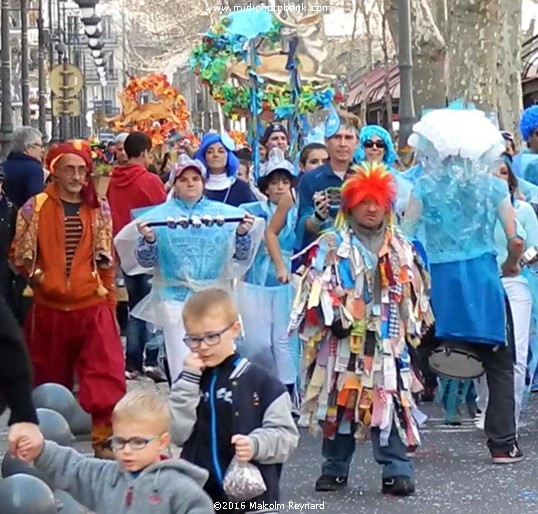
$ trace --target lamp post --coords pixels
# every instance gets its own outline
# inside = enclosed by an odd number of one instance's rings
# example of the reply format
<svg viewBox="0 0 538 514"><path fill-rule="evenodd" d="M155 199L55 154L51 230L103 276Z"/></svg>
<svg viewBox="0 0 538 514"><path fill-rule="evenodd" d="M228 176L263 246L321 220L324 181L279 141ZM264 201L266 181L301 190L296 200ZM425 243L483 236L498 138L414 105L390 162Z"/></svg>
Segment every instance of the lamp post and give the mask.
<svg viewBox="0 0 538 514"><path fill-rule="evenodd" d="M60 140L63 141L67 139L68 125L69 121L67 116L63 113L65 110L65 102L62 106L62 113L60 117ZM65 72L68 64L67 60L67 56L65 54L66 50L64 44L59 42L56 46L56 50L58 54L58 59L60 63L62 63ZM67 101L68 83L68 77L67 73L63 73L63 96L62 100Z"/></svg>
<svg viewBox="0 0 538 514"><path fill-rule="evenodd" d="M38 27L38 92L39 118L39 129L43 136L44 142L47 138L46 133L46 84L45 61L45 39L43 13L43 0L38 0L38 17L37 21Z"/></svg>
<svg viewBox="0 0 538 514"><path fill-rule="evenodd" d="M399 0L399 60L400 82L400 95L399 112L400 120L399 143L400 149L407 146L408 139L412 132L412 128L415 120L415 113L413 95L413 88L412 69L413 69L411 45L411 23L410 0Z"/></svg>
<svg viewBox="0 0 538 514"><path fill-rule="evenodd" d="M13 126L12 104L11 91L11 68L10 64L11 58L10 39L9 35L10 27L10 0L1 0L0 30L1 38L1 74L2 96L2 113L0 125L0 156L3 157L7 155L9 148Z"/></svg>
<svg viewBox="0 0 538 514"><path fill-rule="evenodd" d="M90 18L95 15L96 7L100 0L76 0L81 12L81 16L84 20L84 18Z"/></svg>
<svg viewBox="0 0 538 514"><path fill-rule="evenodd" d="M28 0L20 0L21 32L21 81L22 119L22 123L26 126L30 125L30 120L31 116L29 98L29 58L28 35Z"/></svg>
<svg viewBox="0 0 538 514"><path fill-rule="evenodd" d="M55 59L53 39L53 4L52 0L48 0L48 27L49 49L49 66L51 70L55 64ZM51 128L51 132L50 136L52 141L58 140L58 129L55 115L54 115L52 107L54 103L54 93L51 88L50 95L50 102L51 108L50 112Z"/></svg>

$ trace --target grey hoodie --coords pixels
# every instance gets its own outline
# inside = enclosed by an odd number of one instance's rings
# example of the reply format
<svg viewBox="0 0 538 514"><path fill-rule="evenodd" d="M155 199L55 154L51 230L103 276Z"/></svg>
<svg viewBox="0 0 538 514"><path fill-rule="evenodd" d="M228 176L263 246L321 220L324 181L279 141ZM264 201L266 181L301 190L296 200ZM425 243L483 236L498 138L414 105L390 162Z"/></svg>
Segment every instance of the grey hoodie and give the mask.
<svg viewBox="0 0 538 514"><path fill-rule="evenodd" d="M74 499L97 514L208 514L214 512L212 502L202 488L208 476L207 472L185 461L172 459L159 462L144 469L136 479L129 472L123 471L116 462L85 457L70 448L62 447L53 442L47 441L41 454L35 462L35 467L47 475L51 480L56 488L64 490L72 495Z"/></svg>

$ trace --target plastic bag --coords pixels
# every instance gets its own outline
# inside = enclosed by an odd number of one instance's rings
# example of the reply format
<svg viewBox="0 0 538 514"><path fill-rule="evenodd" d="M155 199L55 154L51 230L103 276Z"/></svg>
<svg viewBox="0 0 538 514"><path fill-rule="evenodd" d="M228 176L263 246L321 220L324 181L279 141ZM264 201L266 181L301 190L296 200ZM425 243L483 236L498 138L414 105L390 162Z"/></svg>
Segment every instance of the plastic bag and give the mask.
<svg viewBox="0 0 538 514"><path fill-rule="evenodd" d="M224 478L223 487L224 491L229 498L246 501L255 498L264 493L267 489L263 478L258 468L247 462L241 462L233 459L228 468Z"/></svg>

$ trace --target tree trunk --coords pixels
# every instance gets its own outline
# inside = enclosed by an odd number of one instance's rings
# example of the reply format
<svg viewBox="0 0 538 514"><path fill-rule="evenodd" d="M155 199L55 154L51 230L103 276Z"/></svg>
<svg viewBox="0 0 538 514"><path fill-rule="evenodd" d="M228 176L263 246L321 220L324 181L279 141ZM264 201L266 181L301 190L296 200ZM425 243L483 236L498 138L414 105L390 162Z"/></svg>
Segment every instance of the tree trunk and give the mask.
<svg viewBox="0 0 538 514"><path fill-rule="evenodd" d="M448 33L448 25L447 27L448 19L448 11L447 0L433 0L432 9L433 17L438 29L442 36L446 41Z"/></svg>
<svg viewBox="0 0 538 514"><path fill-rule="evenodd" d="M412 48L413 56L413 79L414 101L416 113L419 117L424 109L442 108L446 106L446 90L445 67L447 50L445 41L435 22L427 0L411 0L411 4L413 16L412 23L413 44Z"/></svg>
<svg viewBox="0 0 538 514"><path fill-rule="evenodd" d="M500 127L513 133L516 138L520 136L518 128L519 124L520 114L523 108L523 103L521 81L521 53L522 35L521 31L522 15L522 0L501 0L501 7L504 21L501 25L498 49L497 78L498 108L498 115Z"/></svg>
<svg viewBox="0 0 538 514"><path fill-rule="evenodd" d="M411 4L412 24L412 34L413 82L415 111L419 117L422 111L429 108L443 108L446 104L446 86L445 67L447 50L445 40L437 27L431 10L427 0L410 0ZM399 25L398 14L398 0L384 0L384 9L389 28L397 50Z"/></svg>
<svg viewBox="0 0 538 514"><path fill-rule="evenodd" d="M449 51L450 72L449 87L449 99L453 100L460 99L473 104L486 111L497 111L497 86L496 82L497 68L497 52L500 26L499 7L500 0L451 0L449 4L451 25Z"/></svg>
<svg viewBox="0 0 538 514"><path fill-rule="evenodd" d="M398 0L383 0L383 15L387 21L390 32L394 43L396 56L399 50L398 46L399 42L398 33ZM379 10L381 11L381 6L379 6Z"/></svg>

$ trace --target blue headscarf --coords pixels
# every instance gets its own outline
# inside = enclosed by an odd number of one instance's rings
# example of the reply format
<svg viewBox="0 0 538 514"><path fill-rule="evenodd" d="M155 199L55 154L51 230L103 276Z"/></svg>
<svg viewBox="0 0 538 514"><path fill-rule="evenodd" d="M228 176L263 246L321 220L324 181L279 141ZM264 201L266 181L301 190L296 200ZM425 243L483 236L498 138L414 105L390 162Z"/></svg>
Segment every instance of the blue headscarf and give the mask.
<svg viewBox="0 0 538 514"><path fill-rule="evenodd" d="M194 159L202 162L207 170L206 179L211 174L205 156L208 148L215 143L221 143L227 152L226 171L227 176L231 177L235 177L239 167L239 160L223 140L220 134L206 134L203 138L200 147L194 157Z"/></svg>
<svg viewBox="0 0 538 514"><path fill-rule="evenodd" d="M359 145L355 153L355 160L358 162L362 162L366 160L366 156L364 146L365 142L372 139L375 136L380 138L385 144L385 152L383 160L383 163L390 166L397 161L397 156L390 135L386 129L378 125L366 125L361 129L359 137Z"/></svg>

